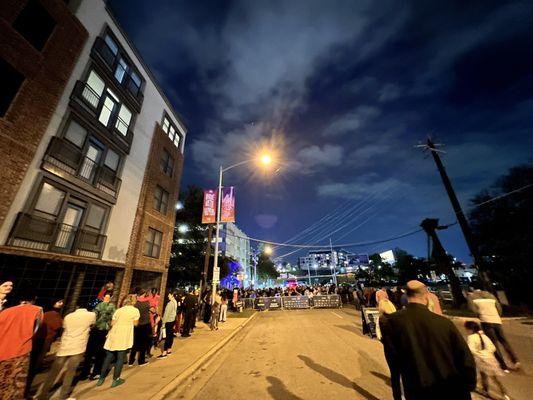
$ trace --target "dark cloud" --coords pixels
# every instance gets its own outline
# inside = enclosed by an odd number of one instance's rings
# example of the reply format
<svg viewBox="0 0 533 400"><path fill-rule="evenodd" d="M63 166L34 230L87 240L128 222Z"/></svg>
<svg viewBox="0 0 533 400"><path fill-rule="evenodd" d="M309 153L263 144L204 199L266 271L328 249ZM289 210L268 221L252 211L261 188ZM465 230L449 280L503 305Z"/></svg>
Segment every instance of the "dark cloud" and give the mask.
<svg viewBox="0 0 533 400"><path fill-rule="evenodd" d="M236 171L228 179L243 184L238 187L238 224L252 235L281 241L299 231L346 199L353 204L370 198L372 221L346 236L349 241L377 239L408 230L427 217L438 217L449 222L455 219L432 160L414 146L429 133L446 145L443 159L465 208L470 197L512 167L531 158L533 116L533 3L489 1L477 2L372 2L304 0L259 2L243 1L206 2L168 1L150 3L139 1L111 2L120 20L189 125L184 182L213 186L218 166L232 164L267 146L277 148L285 159L282 171L269 181L259 177L244 181L245 171ZM464 259L469 256L459 231L453 228L441 234L448 250ZM423 255L425 240L414 236L395 243ZM273 226L263 223L254 216L277 216Z"/></svg>

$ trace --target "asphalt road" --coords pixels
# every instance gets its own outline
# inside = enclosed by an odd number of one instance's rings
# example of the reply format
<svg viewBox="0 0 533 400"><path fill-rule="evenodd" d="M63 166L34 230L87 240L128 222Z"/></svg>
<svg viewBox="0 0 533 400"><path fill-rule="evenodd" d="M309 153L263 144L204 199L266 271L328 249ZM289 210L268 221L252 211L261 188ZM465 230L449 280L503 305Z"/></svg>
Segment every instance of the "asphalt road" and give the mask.
<svg viewBox="0 0 533 400"><path fill-rule="evenodd" d="M389 383L389 374L380 341L361 335L360 314L353 307L335 310L270 311L261 313L249 324L207 364L179 387L168 399L272 399L277 400L320 399L362 399L379 400L392 398ZM515 400L528 399L532 389L528 373L504 378L512 384L511 394L517 394Z"/></svg>

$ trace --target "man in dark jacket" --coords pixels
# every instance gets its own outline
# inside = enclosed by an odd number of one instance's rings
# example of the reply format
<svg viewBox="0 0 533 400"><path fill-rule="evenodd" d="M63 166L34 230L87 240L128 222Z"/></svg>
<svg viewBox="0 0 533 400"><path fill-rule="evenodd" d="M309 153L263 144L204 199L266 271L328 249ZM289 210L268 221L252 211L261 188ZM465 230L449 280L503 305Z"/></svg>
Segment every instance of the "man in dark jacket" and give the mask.
<svg viewBox="0 0 533 400"><path fill-rule="evenodd" d="M431 312L427 307L427 287L419 281L410 281L407 285L407 294L409 302L406 308L388 316L387 332L383 334L384 344L394 364L399 370L401 375L406 399L411 400L427 399L438 400L450 399L459 400L471 399L470 392L476 388L476 369L473 357L464 339L452 322L446 318Z"/></svg>
<svg viewBox="0 0 533 400"><path fill-rule="evenodd" d="M130 366L134 365L136 354L139 353L138 360L138 365L141 366L147 364L145 357L150 348L150 341L152 337L152 331L150 317L150 307L148 299L145 289L137 288L136 287L135 292L137 296L137 301L134 306L139 310L140 317L138 321L138 325L134 327L134 341L129 358L129 364Z"/></svg>
<svg viewBox="0 0 533 400"><path fill-rule="evenodd" d="M198 299L193 293L193 289L191 288L185 297L183 304L184 314L184 323L182 337L190 337L190 331L193 329L196 312L197 309Z"/></svg>

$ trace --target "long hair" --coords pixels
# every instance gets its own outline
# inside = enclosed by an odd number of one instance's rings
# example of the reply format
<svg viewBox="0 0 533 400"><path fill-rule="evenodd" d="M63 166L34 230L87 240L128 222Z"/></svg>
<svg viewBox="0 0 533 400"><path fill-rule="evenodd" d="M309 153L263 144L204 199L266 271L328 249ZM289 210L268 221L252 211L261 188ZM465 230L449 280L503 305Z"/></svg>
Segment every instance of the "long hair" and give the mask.
<svg viewBox="0 0 533 400"><path fill-rule="evenodd" d="M133 306L137 301L136 295L134 294L127 294L122 300L121 305L122 307L130 305Z"/></svg>

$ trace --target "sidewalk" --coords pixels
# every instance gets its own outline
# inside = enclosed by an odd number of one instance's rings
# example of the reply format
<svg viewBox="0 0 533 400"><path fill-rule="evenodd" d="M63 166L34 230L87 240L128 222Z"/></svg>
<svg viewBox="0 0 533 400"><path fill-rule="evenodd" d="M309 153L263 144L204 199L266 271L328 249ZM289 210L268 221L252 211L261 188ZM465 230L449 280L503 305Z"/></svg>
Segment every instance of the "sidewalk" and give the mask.
<svg viewBox="0 0 533 400"><path fill-rule="evenodd" d="M249 321L253 318L255 314L248 318L229 317L225 323L219 323L219 331L210 331L209 326L201 322L197 322L197 326L191 337L187 338L176 337L174 341L172 355L164 359L157 359L160 350L155 350L149 364L141 367L137 366L130 367L125 363L121 377L127 382L116 388L110 388L112 378L109 374L103 386L96 388L96 381L84 381L77 384L72 394L74 398L83 400L87 399L110 400L136 398L141 396L145 399L151 399L164 398L164 394L176 379L193 372L196 368L195 364L210 352L216 352L228 340ZM57 398L57 391L51 399Z"/></svg>

